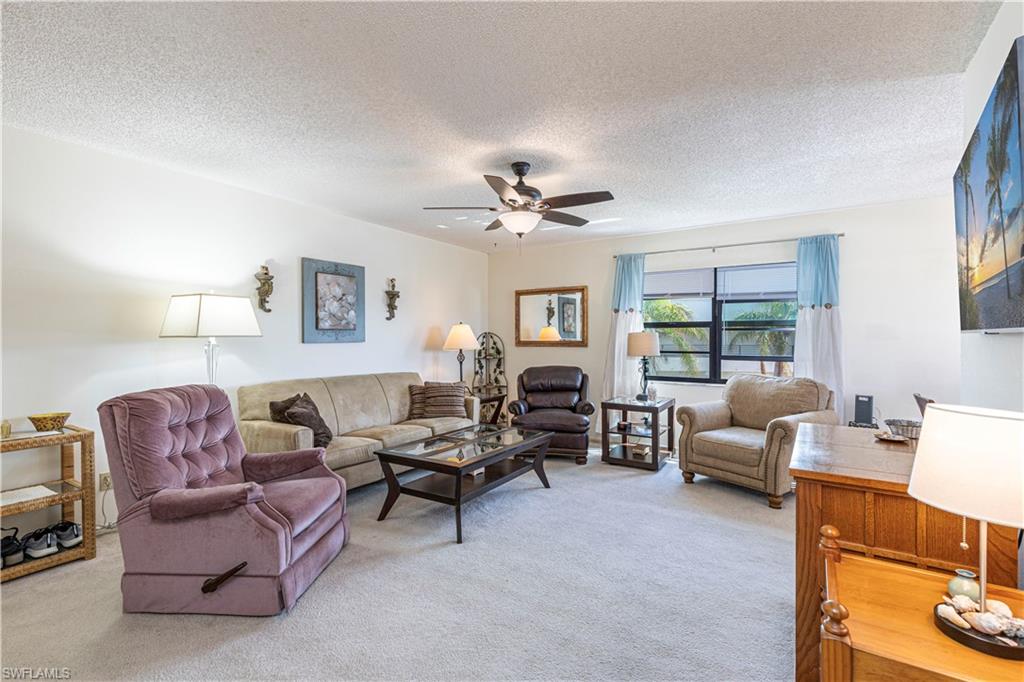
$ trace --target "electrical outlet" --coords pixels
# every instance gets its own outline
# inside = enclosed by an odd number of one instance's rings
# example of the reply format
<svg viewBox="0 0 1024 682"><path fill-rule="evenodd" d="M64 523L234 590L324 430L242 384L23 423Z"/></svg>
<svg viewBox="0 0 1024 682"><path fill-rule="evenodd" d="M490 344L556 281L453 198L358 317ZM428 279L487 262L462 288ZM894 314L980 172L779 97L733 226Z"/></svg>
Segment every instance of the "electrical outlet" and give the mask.
<svg viewBox="0 0 1024 682"><path fill-rule="evenodd" d="M112 482L111 478L110 473L99 473L99 491L104 491L112 489Z"/></svg>

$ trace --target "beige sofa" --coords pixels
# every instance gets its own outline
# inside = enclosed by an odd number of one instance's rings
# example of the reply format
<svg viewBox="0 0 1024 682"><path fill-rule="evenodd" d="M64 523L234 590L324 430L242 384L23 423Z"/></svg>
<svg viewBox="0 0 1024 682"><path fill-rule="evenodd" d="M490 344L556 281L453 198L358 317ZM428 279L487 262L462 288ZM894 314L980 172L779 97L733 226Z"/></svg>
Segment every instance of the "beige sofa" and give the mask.
<svg viewBox="0 0 1024 682"><path fill-rule="evenodd" d="M384 478L374 451L470 425L479 421L479 399L468 396L466 404L468 418L447 417L408 420L410 404L409 386L424 383L417 373L407 372L289 380L239 387L238 392L239 430L249 452L279 452L313 447L313 434L310 428L274 422L270 420L269 403L300 393L309 393L334 437L326 449L325 464L346 479L349 490Z"/></svg>
<svg viewBox="0 0 1024 682"><path fill-rule="evenodd" d="M771 508L781 509L783 495L791 491L792 481L788 471L799 423L838 424L838 416L834 409L834 393L825 385L807 378L778 378L755 375L738 375L729 379L724 389L723 400L686 405L677 409L677 418L682 427L679 442L679 463L685 483L693 483L694 474L702 474L764 492Z"/></svg>

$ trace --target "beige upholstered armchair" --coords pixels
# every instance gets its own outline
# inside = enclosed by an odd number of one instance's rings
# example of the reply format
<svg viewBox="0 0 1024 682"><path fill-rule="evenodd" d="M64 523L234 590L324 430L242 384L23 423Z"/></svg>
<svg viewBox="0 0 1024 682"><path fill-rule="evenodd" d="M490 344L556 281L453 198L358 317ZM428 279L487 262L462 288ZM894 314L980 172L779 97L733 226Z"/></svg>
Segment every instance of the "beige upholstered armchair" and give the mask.
<svg viewBox="0 0 1024 682"><path fill-rule="evenodd" d="M838 424L838 416L834 409L834 393L825 385L807 378L777 378L754 375L738 375L729 379L724 389L723 400L686 405L677 409L677 417L682 427L679 444L679 463L685 483L693 483L695 474L706 475L766 493L770 508L781 509L783 495L791 491L791 480L788 471L797 429L800 423Z"/></svg>

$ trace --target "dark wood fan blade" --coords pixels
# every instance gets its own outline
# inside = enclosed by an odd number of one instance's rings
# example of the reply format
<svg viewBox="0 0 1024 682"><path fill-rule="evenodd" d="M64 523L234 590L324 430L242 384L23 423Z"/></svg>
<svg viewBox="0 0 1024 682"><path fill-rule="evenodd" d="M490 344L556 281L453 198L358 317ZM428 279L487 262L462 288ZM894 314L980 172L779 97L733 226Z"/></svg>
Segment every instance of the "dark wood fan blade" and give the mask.
<svg viewBox="0 0 1024 682"><path fill-rule="evenodd" d="M468 210L466 211L484 210L494 212L501 210L493 207L424 207L423 211L424 210Z"/></svg>
<svg viewBox="0 0 1024 682"><path fill-rule="evenodd" d="M516 190L506 181L501 177L489 175L482 176L490 186L501 198L504 203L521 204L522 199Z"/></svg>
<svg viewBox="0 0 1024 682"><path fill-rule="evenodd" d="M572 226L581 226L586 225L589 221L585 219L569 214L557 211L546 210L541 213L542 219L551 222Z"/></svg>
<svg viewBox="0 0 1024 682"><path fill-rule="evenodd" d="M500 218L496 219L485 228L485 231L490 231L495 230L503 226Z"/></svg>
<svg viewBox="0 0 1024 682"><path fill-rule="evenodd" d="M591 192L563 195L543 199L543 203L547 204L548 207L553 209L570 207L609 201L615 199L609 191L597 191Z"/></svg>

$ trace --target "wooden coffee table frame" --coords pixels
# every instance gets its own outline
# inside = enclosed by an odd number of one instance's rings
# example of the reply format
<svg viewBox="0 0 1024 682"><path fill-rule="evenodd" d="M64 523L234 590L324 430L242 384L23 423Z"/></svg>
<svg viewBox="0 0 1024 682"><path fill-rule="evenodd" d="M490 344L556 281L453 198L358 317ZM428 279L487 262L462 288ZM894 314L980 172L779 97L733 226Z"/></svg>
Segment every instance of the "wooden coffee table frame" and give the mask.
<svg viewBox="0 0 1024 682"><path fill-rule="evenodd" d="M461 509L463 504L530 471L534 471L545 488L551 488L543 466L550 441L554 434L550 432L535 432L521 442L499 448L485 456L460 464L419 456L403 454L385 449L376 452L388 486L388 491L377 521L384 521L401 493L455 507L456 543L462 544L462 526ZM403 483L399 481L393 469L392 463L435 473ZM467 473L485 467L485 473L481 476ZM480 438L491 437L501 432L491 432ZM439 434L426 440L433 440L446 434ZM459 447L459 443L453 442L453 451ZM462 445L470 445L474 441L467 441Z"/></svg>

